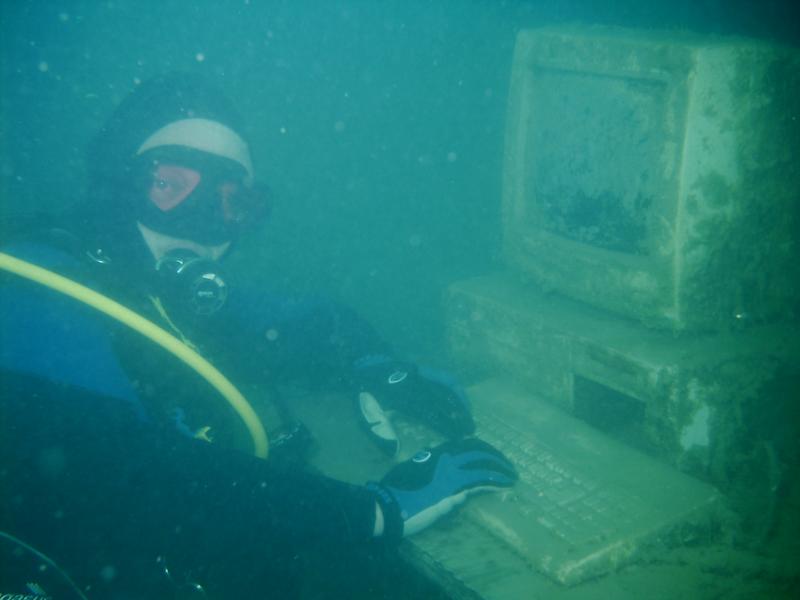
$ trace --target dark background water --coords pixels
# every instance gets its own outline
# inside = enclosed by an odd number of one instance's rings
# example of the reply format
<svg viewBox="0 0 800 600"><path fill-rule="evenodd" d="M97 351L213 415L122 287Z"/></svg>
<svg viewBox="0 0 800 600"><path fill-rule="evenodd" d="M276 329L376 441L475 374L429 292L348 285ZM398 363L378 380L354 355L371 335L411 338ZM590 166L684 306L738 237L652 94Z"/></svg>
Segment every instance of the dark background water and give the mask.
<svg viewBox="0 0 800 600"><path fill-rule="evenodd" d="M138 0L38 2L4 1L1 9L2 67L0 173L2 177L2 216L7 220L35 210L52 211L76 201L83 187L83 151L88 138L136 82L168 70L197 70L210 74L225 86L248 118L257 170L274 191L275 209L272 224L242 244L250 259L236 258L234 267L241 274L273 282L281 288L322 291L339 297L360 309L407 353L433 354L439 346L440 295L447 282L489 269L499 252L500 183L507 84L515 34L521 28L564 22L594 23L763 37L798 44L798 3L791 1L698 0L597 2L589 0L505 2L487 0L289 1L222 1Z"/></svg>

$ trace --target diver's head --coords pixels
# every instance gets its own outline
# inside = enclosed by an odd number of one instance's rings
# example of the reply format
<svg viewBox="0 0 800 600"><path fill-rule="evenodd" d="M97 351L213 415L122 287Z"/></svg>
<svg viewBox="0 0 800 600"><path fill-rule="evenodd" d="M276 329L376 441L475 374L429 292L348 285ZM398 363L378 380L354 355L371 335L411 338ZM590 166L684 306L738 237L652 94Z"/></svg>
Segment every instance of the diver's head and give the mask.
<svg viewBox="0 0 800 600"><path fill-rule="evenodd" d="M199 76L186 74L171 74L142 83L119 107L91 144L88 160L89 182L89 202L92 210L90 227L96 227L97 239L116 253L133 252L131 246L144 243L156 262L172 250L188 250L207 259L217 260L235 241L242 229L263 217L266 209L263 196L254 184L252 161L241 117L222 92Z"/></svg>

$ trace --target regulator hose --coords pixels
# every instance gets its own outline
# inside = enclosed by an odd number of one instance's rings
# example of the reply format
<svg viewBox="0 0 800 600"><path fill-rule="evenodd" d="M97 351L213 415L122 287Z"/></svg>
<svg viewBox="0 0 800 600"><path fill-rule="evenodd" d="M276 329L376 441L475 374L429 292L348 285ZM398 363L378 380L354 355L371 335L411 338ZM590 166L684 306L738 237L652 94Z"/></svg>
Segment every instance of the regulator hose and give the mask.
<svg viewBox="0 0 800 600"><path fill-rule="evenodd" d="M249 432L253 445L253 452L257 457L267 459L269 451L269 441L262 423L250 404L234 385L217 369L207 360L177 338L144 317L115 301L81 284L56 273L10 255L0 252L0 269L4 270L42 285L66 295L108 315L144 336L174 355L194 370L222 395L241 419Z"/></svg>

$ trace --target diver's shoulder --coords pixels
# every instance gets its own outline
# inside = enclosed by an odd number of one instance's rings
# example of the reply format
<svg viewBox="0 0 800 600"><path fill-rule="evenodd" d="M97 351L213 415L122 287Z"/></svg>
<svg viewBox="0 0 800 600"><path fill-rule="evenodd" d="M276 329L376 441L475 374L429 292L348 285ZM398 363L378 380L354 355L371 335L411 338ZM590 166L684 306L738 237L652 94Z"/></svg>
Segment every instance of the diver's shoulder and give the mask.
<svg viewBox="0 0 800 600"><path fill-rule="evenodd" d="M53 270L67 269L72 270L80 266L81 261L74 251L52 239L25 238L9 241L0 245L0 252L11 258L43 268Z"/></svg>

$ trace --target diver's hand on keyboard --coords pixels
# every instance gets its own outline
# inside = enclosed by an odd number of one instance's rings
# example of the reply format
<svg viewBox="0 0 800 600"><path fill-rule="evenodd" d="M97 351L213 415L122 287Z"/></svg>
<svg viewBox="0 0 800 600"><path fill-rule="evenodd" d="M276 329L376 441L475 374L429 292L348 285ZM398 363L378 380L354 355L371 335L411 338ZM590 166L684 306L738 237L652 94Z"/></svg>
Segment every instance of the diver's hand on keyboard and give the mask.
<svg viewBox="0 0 800 600"><path fill-rule="evenodd" d="M377 492L386 522L385 533L387 537L408 536L424 529L462 503L468 496L479 492L496 490L509 487L516 481L517 475L513 465L496 449L487 443L474 438L463 440L449 441L433 449L419 452L411 459L394 467L379 483L372 483L367 486Z"/></svg>
<svg viewBox="0 0 800 600"><path fill-rule="evenodd" d="M390 418L391 411L398 411L434 429L449 439L459 439L474 433L474 425L466 395L456 379L448 373L407 362L402 362L381 355L364 357L354 365L354 374L359 390L357 408L361 421L367 428L372 438L382 450L391 456L398 456L400 443Z"/></svg>

